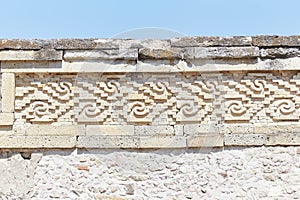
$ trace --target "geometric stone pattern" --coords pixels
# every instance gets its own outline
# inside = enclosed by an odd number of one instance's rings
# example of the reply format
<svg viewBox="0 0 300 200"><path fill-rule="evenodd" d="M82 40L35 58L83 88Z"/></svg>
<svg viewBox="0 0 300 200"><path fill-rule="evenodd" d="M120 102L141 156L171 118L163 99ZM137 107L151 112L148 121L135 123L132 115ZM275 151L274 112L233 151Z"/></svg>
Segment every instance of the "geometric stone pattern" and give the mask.
<svg viewBox="0 0 300 200"><path fill-rule="evenodd" d="M15 124L33 123L45 123L60 122L69 123L73 121L74 119L73 109L74 105L72 87L73 86L72 79L73 76L69 75L56 75L48 76L48 74L21 74L16 76L15 115Z"/></svg>
<svg viewBox="0 0 300 200"><path fill-rule="evenodd" d="M172 125L196 123L203 124L213 122L217 124L262 123L291 122L299 122L300 116L300 96L299 92L300 76L299 72L252 72L228 73L189 73L185 74L175 73L158 74L154 73L116 73L112 74L94 73L84 73L71 75L51 74L16 74L15 124L55 123L64 124L88 124L111 125Z"/></svg>
<svg viewBox="0 0 300 200"><path fill-rule="evenodd" d="M300 73L300 36L259 36L249 37L237 36L235 37L187 37L162 40L85 39L29 40L0 40L0 148L18 148L22 149L33 148L187 148L235 146L300 145L300 101L299 97Z"/></svg>

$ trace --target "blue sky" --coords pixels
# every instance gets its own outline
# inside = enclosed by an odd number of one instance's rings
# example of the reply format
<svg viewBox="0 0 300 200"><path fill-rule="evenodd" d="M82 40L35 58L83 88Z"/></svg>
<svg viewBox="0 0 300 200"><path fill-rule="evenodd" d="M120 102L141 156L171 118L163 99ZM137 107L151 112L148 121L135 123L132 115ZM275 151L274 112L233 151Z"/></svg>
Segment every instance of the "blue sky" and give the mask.
<svg viewBox="0 0 300 200"><path fill-rule="evenodd" d="M170 29L177 31L184 35L212 35L219 36L242 35L272 34L285 35L295 35L300 34L300 0L287 0L283 1L271 0L182 0L110 0L103 1L99 0L9 0L5 1L1 1L0 22L0 38L106 38L111 37L121 32L144 27L154 27Z"/></svg>

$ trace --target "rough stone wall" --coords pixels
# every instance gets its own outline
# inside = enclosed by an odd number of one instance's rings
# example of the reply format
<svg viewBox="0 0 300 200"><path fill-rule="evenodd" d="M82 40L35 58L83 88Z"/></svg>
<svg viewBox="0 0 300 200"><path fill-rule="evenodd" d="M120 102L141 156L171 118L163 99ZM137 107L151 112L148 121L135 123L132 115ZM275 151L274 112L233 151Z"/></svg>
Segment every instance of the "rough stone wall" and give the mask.
<svg viewBox="0 0 300 200"><path fill-rule="evenodd" d="M1 91L0 112L0 147L3 153L3 172L8 169L7 175L0 185L1 198L35 198L39 199L56 198L86 199L93 198L131 198L136 199L159 198L221 198L228 194L230 198L242 197L247 198L299 198L299 187L294 180L299 178L299 156L297 148L300 144L300 67L300 36L258 36L250 37L238 36L236 37L189 37L166 40L73 39L41 40L0 40ZM136 180L130 177L132 173L142 177L149 177L144 180ZM266 185L272 184L268 181L272 181L273 192L266 193ZM219 163L230 163L227 171ZM265 176L266 170L269 165L270 174ZM197 171L205 172L205 179ZM201 180L207 183L205 187L200 184ZM278 155L278 159L273 161L271 157ZM252 172L252 166L257 171L258 175ZM262 186L254 188L257 181ZM76 151L86 152L77 156ZM241 183L245 183L245 187L238 187ZM103 178L103 182L97 181L99 177ZM224 192L218 190L224 185ZM88 186L84 190L80 185ZM216 147L219 152L213 152ZM251 183L254 189L249 189ZM181 160L181 164L174 161Z"/></svg>
<svg viewBox="0 0 300 200"><path fill-rule="evenodd" d="M2 157L0 166L2 177L0 181L0 191L1 199L107 199L232 199L300 199L300 149L295 147L253 147L251 148L207 149L192 149L186 150L180 149L172 150L168 149L136 151L132 150L91 150L49 151L35 152L31 154L31 159L24 159L19 153L13 153Z"/></svg>

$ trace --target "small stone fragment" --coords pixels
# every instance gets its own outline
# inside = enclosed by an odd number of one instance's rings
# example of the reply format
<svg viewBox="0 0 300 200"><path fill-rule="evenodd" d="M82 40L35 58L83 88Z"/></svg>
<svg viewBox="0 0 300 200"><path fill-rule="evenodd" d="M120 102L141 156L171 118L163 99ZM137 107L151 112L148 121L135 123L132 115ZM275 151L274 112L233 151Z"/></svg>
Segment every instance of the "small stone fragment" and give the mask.
<svg viewBox="0 0 300 200"><path fill-rule="evenodd" d="M84 165L78 165L77 168L78 170L82 170L89 171L89 170L88 166Z"/></svg>

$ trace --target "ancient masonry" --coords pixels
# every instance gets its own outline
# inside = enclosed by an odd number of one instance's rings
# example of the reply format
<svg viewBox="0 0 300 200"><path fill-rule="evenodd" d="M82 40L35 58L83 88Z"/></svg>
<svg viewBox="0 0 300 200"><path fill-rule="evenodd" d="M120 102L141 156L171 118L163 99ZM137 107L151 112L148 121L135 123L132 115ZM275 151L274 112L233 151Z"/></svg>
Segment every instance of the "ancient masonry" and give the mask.
<svg viewBox="0 0 300 200"><path fill-rule="evenodd" d="M74 40L70 39L56 40L0 40L1 80L1 108L0 123L1 127L0 148L171 148L227 146L238 145L300 145L300 75L299 71L300 57L300 37L284 37L261 36L257 37L235 37L231 38L207 37L195 37L167 40L120 40L102 39Z"/></svg>
<svg viewBox="0 0 300 200"><path fill-rule="evenodd" d="M81 39L27 40L0 40L0 85L1 89L0 114L0 199L37 199L143 199L300 199L300 36L269 36L237 37L188 37L166 40Z"/></svg>

